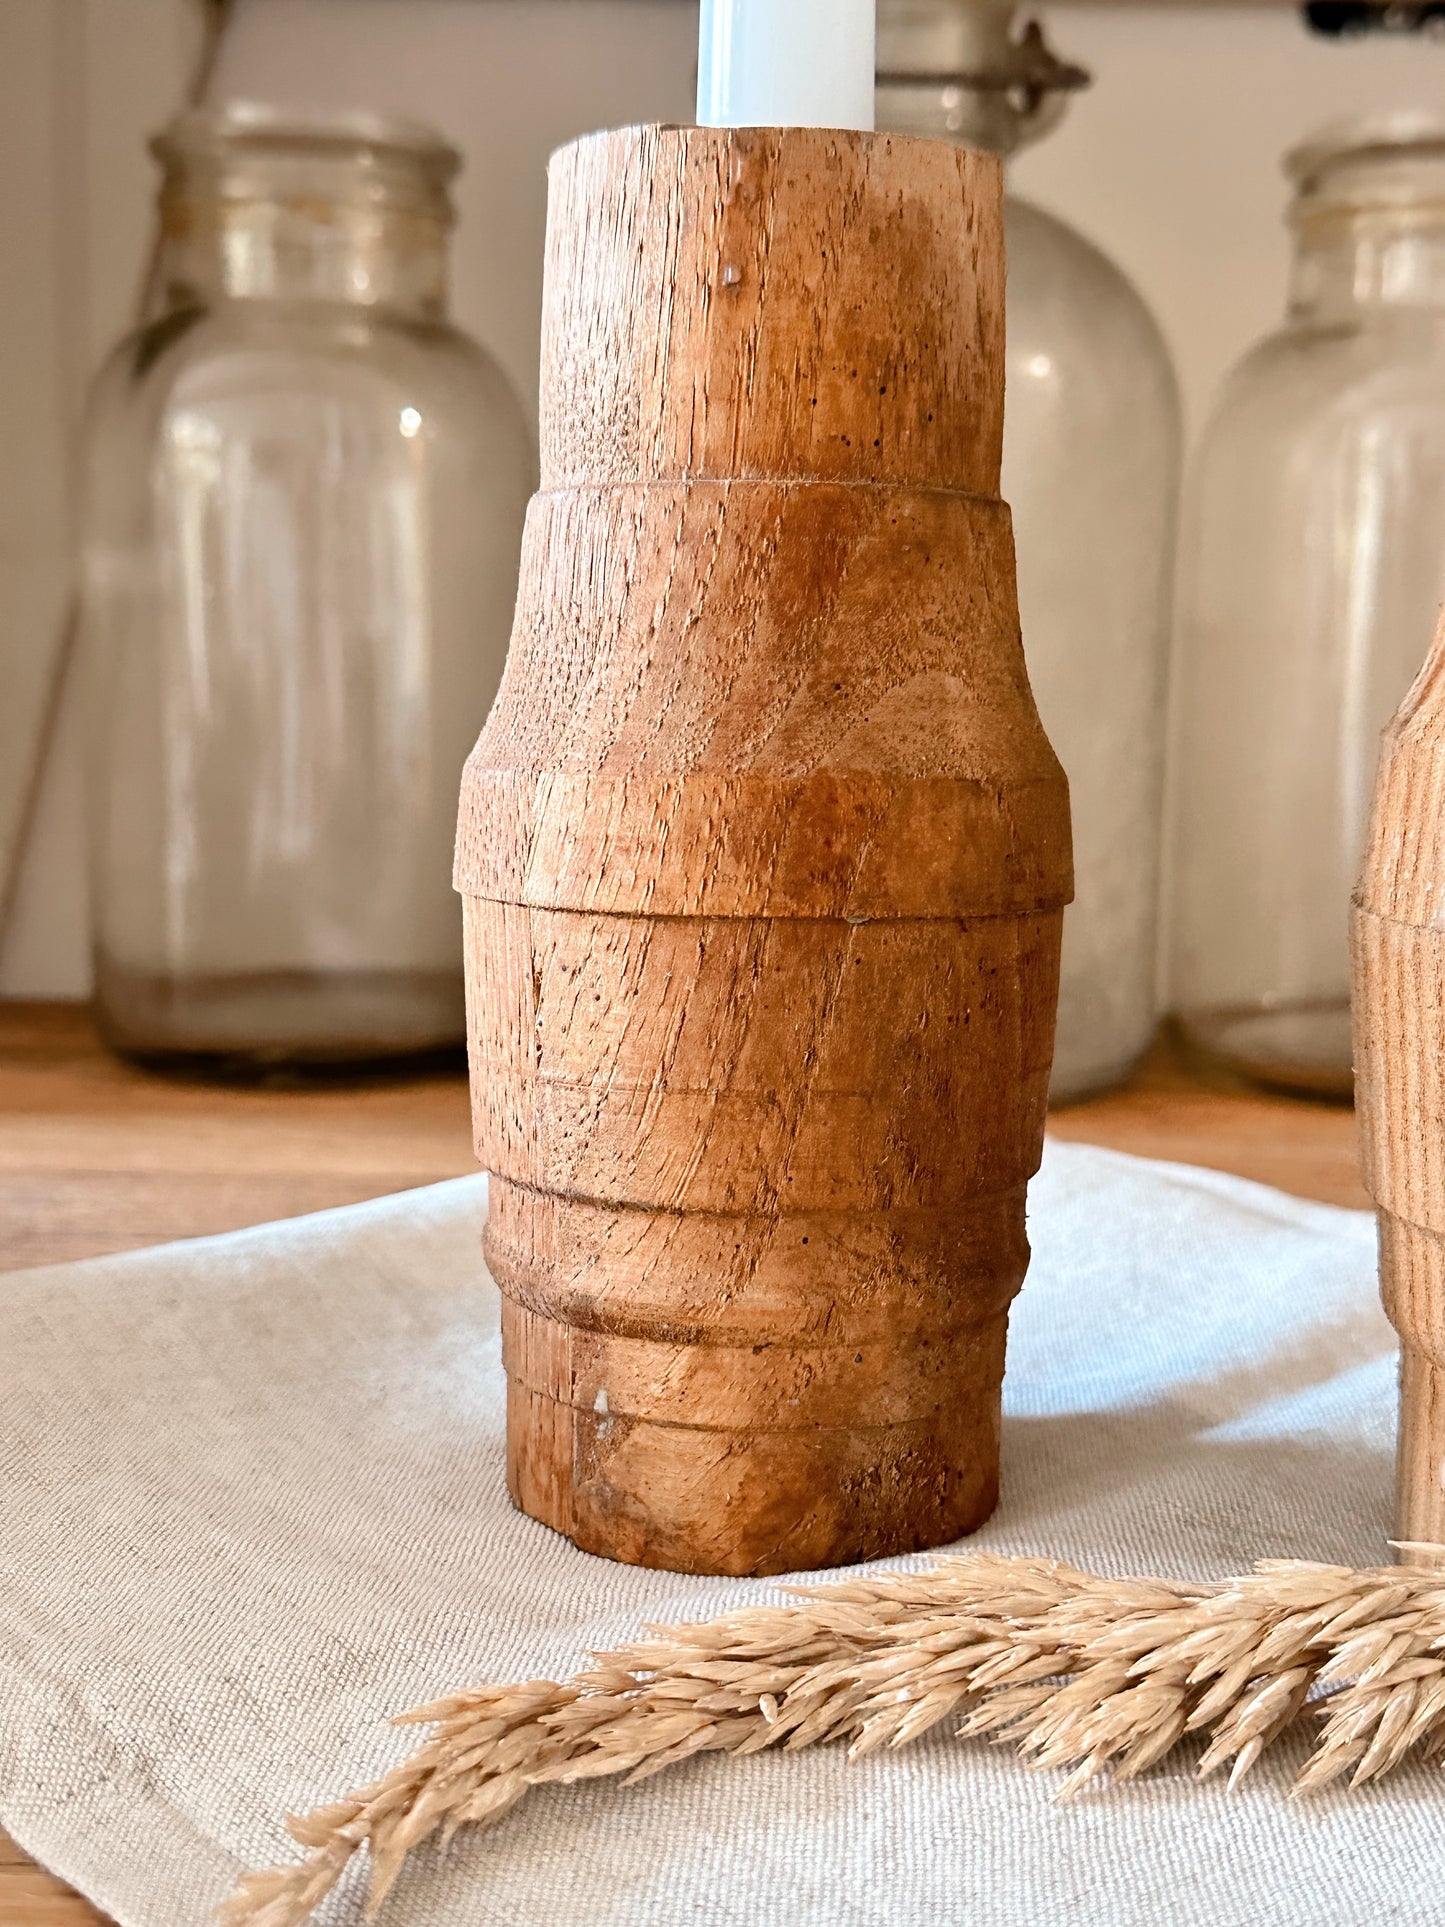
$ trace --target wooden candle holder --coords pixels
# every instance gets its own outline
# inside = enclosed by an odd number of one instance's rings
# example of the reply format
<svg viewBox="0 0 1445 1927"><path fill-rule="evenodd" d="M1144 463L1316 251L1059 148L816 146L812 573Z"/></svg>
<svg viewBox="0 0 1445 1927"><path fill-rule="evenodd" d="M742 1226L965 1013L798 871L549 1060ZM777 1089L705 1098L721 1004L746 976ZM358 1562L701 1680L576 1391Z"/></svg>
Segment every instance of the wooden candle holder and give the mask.
<svg viewBox="0 0 1445 1927"><path fill-rule="evenodd" d="M1427 663L1384 734L1369 844L1352 910L1356 1100L1365 1184L1378 1209L1381 1298L1402 1342L1395 1526L1397 1540L1445 1546L1445 623L1442 619Z"/></svg>
<svg viewBox="0 0 1445 1927"><path fill-rule="evenodd" d="M1025 1272L1024 1188L1041 1155L1062 916L1071 888L1066 782L1036 717L1020 649L1010 517L998 494L1002 423L1003 283L1000 168L992 158L929 142L830 131L646 128L593 135L552 161L542 351L542 485L527 519L516 620L504 683L464 776L456 875L465 911L476 1149L493 1178L485 1255L504 1296L510 1486L516 1504L592 1551L643 1564L740 1575L824 1565L945 1543L982 1522L996 1503L1000 1391L1008 1306Z"/></svg>

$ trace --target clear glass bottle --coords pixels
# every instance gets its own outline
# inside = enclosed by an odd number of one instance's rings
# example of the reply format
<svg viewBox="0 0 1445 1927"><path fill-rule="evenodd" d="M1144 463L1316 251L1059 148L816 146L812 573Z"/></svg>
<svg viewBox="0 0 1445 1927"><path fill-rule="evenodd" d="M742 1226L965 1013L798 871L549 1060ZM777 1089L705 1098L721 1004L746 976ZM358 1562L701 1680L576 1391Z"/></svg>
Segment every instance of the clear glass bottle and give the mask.
<svg viewBox="0 0 1445 1927"><path fill-rule="evenodd" d="M93 390L84 455L81 606L91 705L88 771L96 1011L106 1039L135 1057L229 1070L399 1059L453 1046L464 1037L460 920L449 872L461 768L499 681L509 631L521 523L536 459L522 407L495 364L445 319L452 150L427 129L401 124L236 107L186 115L159 138L164 296L158 316L114 351Z"/></svg>
<svg viewBox="0 0 1445 1927"><path fill-rule="evenodd" d="M1445 118L1403 116L1327 130L1288 158L1295 248L1285 325L1255 348L1229 377L1192 475L1181 568L1175 872L1171 951L1171 998L1191 1039L1263 1082L1304 1091L1348 1096L1351 1086L1347 909L1364 842L1381 728L1397 706L1426 652L1445 584Z"/></svg>
<svg viewBox="0 0 1445 1927"><path fill-rule="evenodd" d="M1011 194L1005 202L1008 250L1007 377L1003 486L1016 526L1021 617L1026 658L1041 717L1071 781L1077 896L1066 914L1052 1098L1068 1101L1124 1080L1148 1046L1156 1026L1160 835L1170 591L1180 451L1180 415L1176 379L1162 334L1138 292L1110 259L1065 223ZM1053 128L1085 75L1051 56L1036 26L1016 34L1013 0L880 0L878 126L985 147L1006 156Z"/></svg>

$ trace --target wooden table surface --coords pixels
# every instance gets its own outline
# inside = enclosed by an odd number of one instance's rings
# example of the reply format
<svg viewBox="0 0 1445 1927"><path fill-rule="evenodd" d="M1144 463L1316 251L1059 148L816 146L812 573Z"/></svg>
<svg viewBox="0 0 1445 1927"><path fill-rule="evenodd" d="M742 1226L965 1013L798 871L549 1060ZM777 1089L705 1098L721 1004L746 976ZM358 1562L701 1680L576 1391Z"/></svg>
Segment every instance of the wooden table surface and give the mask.
<svg viewBox="0 0 1445 1927"><path fill-rule="evenodd" d="M0 1270L71 1259L225 1230L359 1200L472 1171L465 1083L457 1074L355 1088L242 1090L160 1079L106 1056L78 1006L0 1004ZM1161 1044L1127 1090L1057 1112L1051 1126L1058 1136L1235 1172L1305 1196L1361 1207L1351 1113L1343 1108L1255 1093L1221 1074L1207 1074L1185 1062L1177 1048ZM0 1927L93 1927L105 1918L42 1870L0 1832Z"/></svg>

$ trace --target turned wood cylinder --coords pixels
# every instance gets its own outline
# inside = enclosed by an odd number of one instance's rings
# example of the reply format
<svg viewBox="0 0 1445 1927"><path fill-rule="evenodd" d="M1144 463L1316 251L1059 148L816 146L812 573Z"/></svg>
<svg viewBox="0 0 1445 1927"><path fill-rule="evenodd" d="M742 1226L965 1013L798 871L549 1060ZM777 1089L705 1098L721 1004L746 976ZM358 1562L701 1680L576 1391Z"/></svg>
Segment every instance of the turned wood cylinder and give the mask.
<svg viewBox="0 0 1445 1927"><path fill-rule="evenodd" d="M1071 890L1066 782L1036 717L1020 649L1010 517L999 497L1003 360L1001 181L995 160L939 144L833 131L648 128L595 135L561 150L551 165L542 351L542 483L527 518L515 628L502 688L464 775L455 875L464 900L475 1147L492 1180L485 1255L504 1296L509 1481L515 1503L594 1553L689 1571L764 1574L945 1543L983 1521L995 1503L1006 1314L1026 1267L1024 1188L1041 1155L1063 907Z"/></svg>
<svg viewBox="0 0 1445 1927"><path fill-rule="evenodd" d="M1445 1547L1445 623L1442 619L1427 663L1383 737L1370 840L1352 910L1356 1100L1365 1184L1377 1206L1381 1297L1401 1340L1395 1537Z"/></svg>

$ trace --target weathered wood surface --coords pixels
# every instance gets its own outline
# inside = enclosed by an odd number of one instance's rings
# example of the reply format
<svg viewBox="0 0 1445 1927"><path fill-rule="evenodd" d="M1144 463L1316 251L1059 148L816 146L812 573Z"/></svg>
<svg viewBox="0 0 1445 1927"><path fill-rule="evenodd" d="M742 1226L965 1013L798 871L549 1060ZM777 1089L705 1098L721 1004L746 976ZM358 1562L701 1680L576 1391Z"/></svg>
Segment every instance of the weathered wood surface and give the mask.
<svg viewBox="0 0 1445 1927"><path fill-rule="evenodd" d="M1010 518L997 496L1002 422L1002 247L997 164L938 144L833 132L642 129L588 138L553 159L543 336L542 489L530 507L509 668L463 784L455 878L464 897L477 1156L497 1179L486 1251L504 1292L511 1490L519 1504L592 1551L644 1563L730 1573L822 1565L942 1542L981 1522L995 1502L1006 1309L1024 1274L1023 1189L1041 1151L1063 909L1071 888L1066 787L1030 697L1019 641Z"/></svg>
<svg viewBox="0 0 1445 1927"><path fill-rule="evenodd" d="M1384 735L1370 840L1353 909L1355 1068L1365 1182L1378 1208L1382 1299L1402 1343L1395 1536L1445 1546L1445 622L1443 618L1427 663Z"/></svg>
<svg viewBox="0 0 1445 1927"><path fill-rule="evenodd" d="M542 490L674 478L790 478L923 485L996 496L1002 452L1004 284L1000 163L993 156L903 137L789 129L714 130L647 127L618 130L571 143L551 160L540 368Z"/></svg>
<svg viewBox="0 0 1445 1927"><path fill-rule="evenodd" d="M566 490L533 498L523 544L522 591L500 706L469 767L459 825L456 882L467 897L650 917L940 918L1028 913L1058 900L1070 859L1059 768L1035 716L1019 640L1011 526L1005 506L938 489L706 481Z"/></svg>

